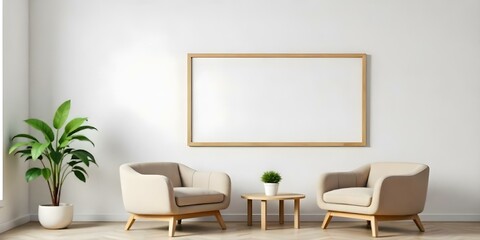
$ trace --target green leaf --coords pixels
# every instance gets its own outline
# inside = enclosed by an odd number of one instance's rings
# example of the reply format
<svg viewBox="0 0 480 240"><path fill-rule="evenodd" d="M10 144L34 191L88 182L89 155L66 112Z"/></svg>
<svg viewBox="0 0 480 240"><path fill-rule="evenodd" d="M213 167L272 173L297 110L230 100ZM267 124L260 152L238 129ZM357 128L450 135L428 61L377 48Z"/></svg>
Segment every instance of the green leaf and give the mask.
<svg viewBox="0 0 480 240"><path fill-rule="evenodd" d="M51 174L51 170L48 168L43 168L42 170L42 174L45 180L48 180L50 178Z"/></svg>
<svg viewBox="0 0 480 240"><path fill-rule="evenodd" d="M80 180L84 182L86 182L86 178L84 174L80 171L74 171L75 176Z"/></svg>
<svg viewBox="0 0 480 240"><path fill-rule="evenodd" d="M32 127L42 132L45 137L46 140L50 142L52 142L54 139L54 134L51 128L44 122L40 120L36 119L28 119L24 121Z"/></svg>
<svg viewBox="0 0 480 240"><path fill-rule="evenodd" d="M36 138L28 134L19 134L15 135L12 139L13 140L16 138L25 138L30 139L36 142L39 142Z"/></svg>
<svg viewBox="0 0 480 240"><path fill-rule="evenodd" d="M10 154L16 150L18 148L24 146L30 146L34 143L30 142L19 142L17 143L16 143L10 147L8 153Z"/></svg>
<svg viewBox="0 0 480 240"><path fill-rule="evenodd" d="M69 161L68 164L69 165L72 167L80 163L82 163L82 161Z"/></svg>
<svg viewBox="0 0 480 240"><path fill-rule="evenodd" d="M74 135L70 137L73 140L74 139L82 141L86 141L90 142L94 147L95 145L90 139L85 136L81 135Z"/></svg>
<svg viewBox="0 0 480 240"><path fill-rule="evenodd" d="M94 157L91 153L85 150L81 149L73 151L70 153L73 155L71 159L78 159L82 161L85 165L89 166L89 162L91 162L98 166Z"/></svg>
<svg viewBox="0 0 480 240"><path fill-rule="evenodd" d="M39 159L38 158L41 154L42 156L43 151L50 145L50 142L48 142L43 144L39 143L33 143L31 151L31 155L33 160Z"/></svg>
<svg viewBox="0 0 480 240"><path fill-rule="evenodd" d="M15 152L15 156L17 154L21 154L20 157L21 158L25 157L25 156L29 157L27 156L31 156L31 149L26 149L22 150L19 150Z"/></svg>
<svg viewBox="0 0 480 240"><path fill-rule="evenodd" d="M59 143L60 143L59 148L63 148L68 146L70 143L72 139L73 138L69 138L69 137L78 132L88 129L93 130L97 130L95 127L91 126L80 126L78 127L70 132L69 133L66 129L60 138ZM91 145L94 145L93 142L89 141L93 144Z"/></svg>
<svg viewBox="0 0 480 240"><path fill-rule="evenodd" d="M82 150L75 150L77 151L72 151L71 153L74 157L71 158L73 159L80 159L85 165L89 166L89 162L88 155Z"/></svg>
<svg viewBox="0 0 480 240"><path fill-rule="evenodd" d="M98 131L95 127L91 126L87 126L88 125L84 126L81 126L69 133L68 136L70 136L76 133L87 129L96 130Z"/></svg>
<svg viewBox="0 0 480 240"><path fill-rule="evenodd" d="M50 156L52 160L55 164L59 164L63 157L63 154L59 152L55 151L51 151L53 152L50 152Z"/></svg>
<svg viewBox="0 0 480 240"><path fill-rule="evenodd" d="M62 135L62 137L59 142L60 144L58 148L63 148L67 147L70 143L72 139L69 137L63 138L64 135Z"/></svg>
<svg viewBox="0 0 480 240"><path fill-rule="evenodd" d="M95 157L89 152L85 150L81 149L80 150L76 150L82 152L88 156L89 161L90 161L97 165L98 166L96 162Z"/></svg>
<svg viewBox="0 0 480 240"><path fill-rule="evenodd" d="M59 140L58 138L58 142L60 145L59 144L58 148L62 148L68 145L69 141L65 142L65 140L67 137L68 136L66 132L64 132L61 136ZM64 145L63 147L61 146Z"/></svg>
<svg viewBox="0 0 480 240"><path fill-rule="evenodd" d="M54 116L53 123L54 128L56 129L60 129L63 125L67 119L69 114L71 102L69 99L59 106Z"/></svg>
<svg viewBox="0 0 480 240"><path fill-rule="evenodd" d="M31 154L31 150L29 149L22 149L24 150L19 150L15 152L15 155L20 154L22 155L19 157L22 157L26 154Z"/></svg>
<svg viewBox="0 0 480 240"><path fill-rule="evenodd" d="M41 175L42 175L42 169L38 168L32 168L28 170L27 171L25 175L25 178L27 182L29 182L35 179Z"/></svg>
<svg viewBox="0 0 480 240"><path fill-rule="evenodd" d="M73 170L76 171L80 171L84 173L84 174L88 176L88 175L87 171L83 168L79 166L77 166L73 167Z"/></svg>
<svg viewBox="0 0 480 240"><path fill-rule="evenodd" d="M65 127L65 130L64 135L65 133L68 137L68 134L80 127L86 120L87 122L87 118L74 118L76 119L72 119Z"/></svg>

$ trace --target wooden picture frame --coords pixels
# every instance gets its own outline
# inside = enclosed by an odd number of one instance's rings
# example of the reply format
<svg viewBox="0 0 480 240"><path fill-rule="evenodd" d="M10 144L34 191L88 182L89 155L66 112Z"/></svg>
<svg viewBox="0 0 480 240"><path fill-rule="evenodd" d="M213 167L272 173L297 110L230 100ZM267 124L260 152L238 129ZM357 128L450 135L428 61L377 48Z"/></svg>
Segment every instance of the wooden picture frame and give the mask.
<svg viewBox="0 0 480 240"><path fill-rule="evenodd" d="M315 147L343 146L347 147L366 146L367 142L367 92L366 88L367 80L367 55L363 53L339 54L268 54L188 53L187 58L188 104L187 142L190 147Z"/></svg>

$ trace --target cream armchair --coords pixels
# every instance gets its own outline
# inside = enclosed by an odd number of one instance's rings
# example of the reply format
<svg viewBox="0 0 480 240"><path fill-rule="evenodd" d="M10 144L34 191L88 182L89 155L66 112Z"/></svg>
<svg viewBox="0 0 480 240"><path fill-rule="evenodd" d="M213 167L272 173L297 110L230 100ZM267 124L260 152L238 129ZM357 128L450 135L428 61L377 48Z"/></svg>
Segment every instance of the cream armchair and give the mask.
<svg viewBox="0 0 480 240"><path fill-rule="evenodd" d="M378 233L378 221L412 219L415 223L420 231L424 232L424 228L418 215L424 208L427 192L429 172L429 167L423 164L409 163L373 163L350 172L340 172L323 174L320 178L320 182L317 194L317 203L320 208L328 211L321 228L325 229L328 225L333 216L361 219L369 221L371 228L373 237L377 237Z"/></svg>
<svg viewBox="0 0 480 240"><path fill-rule="evenodd" d="M143 218L147 219L169 221L169 236L173 237L175 232L176 224L181 224L181 219L214 215L222 229L227 229L219 210L226 209L230 204L231 183L228 174L217 172L205 172L197 171L179 163L163 162L151 162L149 163L136 163L124 164L120 166L120 175L122 195L125 208L131 215L124 229L129 230L137 218Z"/></svg>

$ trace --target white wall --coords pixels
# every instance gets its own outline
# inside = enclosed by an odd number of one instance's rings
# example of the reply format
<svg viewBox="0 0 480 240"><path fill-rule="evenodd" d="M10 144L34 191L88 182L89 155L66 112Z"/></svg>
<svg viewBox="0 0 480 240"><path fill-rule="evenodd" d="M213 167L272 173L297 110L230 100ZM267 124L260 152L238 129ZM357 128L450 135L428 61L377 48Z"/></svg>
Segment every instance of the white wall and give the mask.
<svg viewBox="0 0 480 240"><path fill-rule="evenodd" d="M2 232L30 220L30 213L28 205L28 186L24 179L24 175L28 165L6 154L8 149L11 137L17 133L27 131L26 125L21 122L28 117L28 101L29 97L28 90L28 0L3 0L3 18L4 24L3 61L4 65L3 86L3 101L4 105L3 116L4 121L3 150L3 170L4 198L3 205L0 209L0 232Z"/></svg>
<svg viewBox="0 0 480 240"><path fill-rule="evenodd" d="M478 147L480 143L480 2L474 0L454 1L416 0L396 1L370 0L316 1L270 0L264 1L174 0L46 0L31 1L30 116L51 119L54 109L65 99L72 99L73 115L90 117L90 123L100 130L89 135L98 144L93 151L101 167L90 169L90 177L85 185L70 178L64 191L63 202L74 202L77 220L124 220L125 215L120 194L118 165L128 162L153 161L178 161L201 170L218 170L227 172L233 180L233 196L230 208L224 212L226 219L244 219L245 203L240 197L241 193L263 191L258 177L265 170L274 169L284 174L281 191L306 193L307 197L302 203L303 220L320 220L323 213L316 205L315 192L319 174L328 171L350 170L366 163L378 161L408 161L425 163L431 166L430 185L424 218L428 220L480 220L480 152ZM368 80L369 147L255 148L217 148L213 147L193 148L186 145L186 115L187 111L186 56L188 52L335 53L365 52L369 55ZM30 211L35 215L37 204L49 202L45 182L30 184Z"/></svg>

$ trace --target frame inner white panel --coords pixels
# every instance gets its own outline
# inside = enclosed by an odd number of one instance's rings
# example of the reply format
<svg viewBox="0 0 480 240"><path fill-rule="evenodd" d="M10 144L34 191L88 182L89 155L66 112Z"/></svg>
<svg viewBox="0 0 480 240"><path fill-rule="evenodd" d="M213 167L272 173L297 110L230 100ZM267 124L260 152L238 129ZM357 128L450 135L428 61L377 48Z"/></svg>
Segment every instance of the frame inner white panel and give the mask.
<svg viewBox="0 0 480 240"><path fill-rule="evenodd" d="M192 58L192 142L362 142L362 58Z"/></svg>

